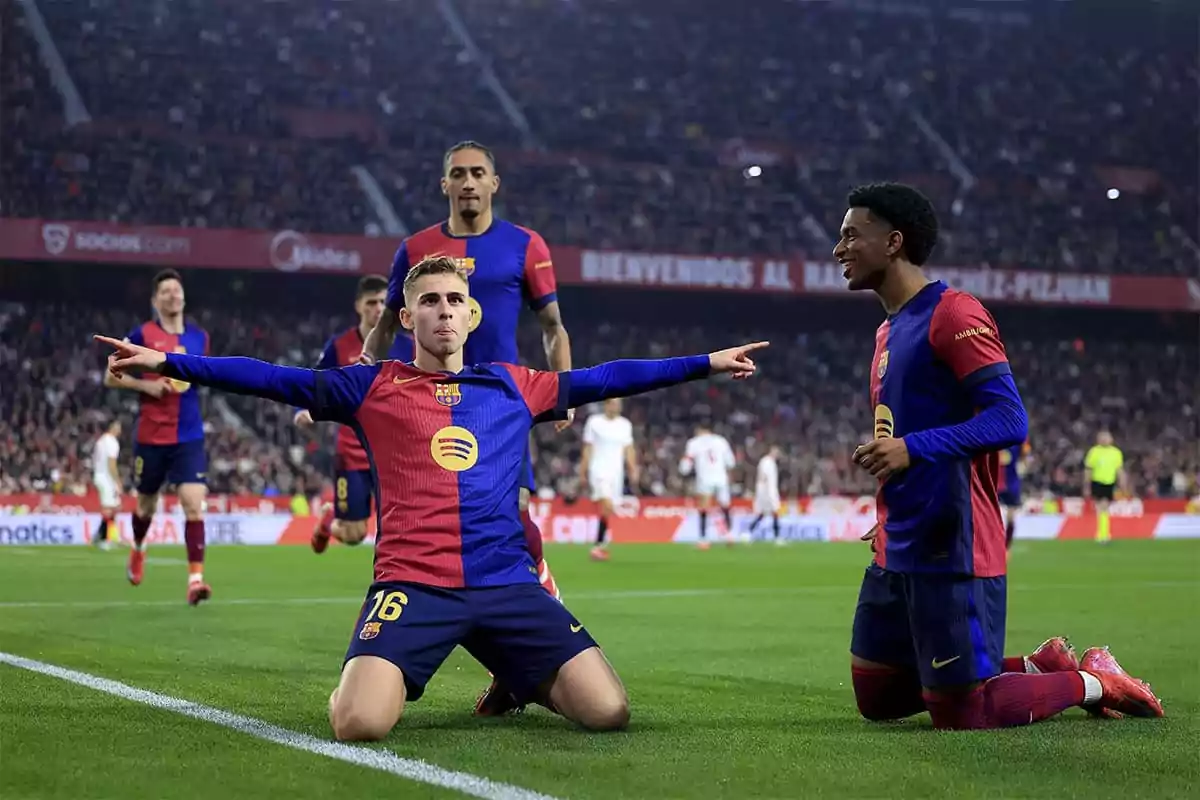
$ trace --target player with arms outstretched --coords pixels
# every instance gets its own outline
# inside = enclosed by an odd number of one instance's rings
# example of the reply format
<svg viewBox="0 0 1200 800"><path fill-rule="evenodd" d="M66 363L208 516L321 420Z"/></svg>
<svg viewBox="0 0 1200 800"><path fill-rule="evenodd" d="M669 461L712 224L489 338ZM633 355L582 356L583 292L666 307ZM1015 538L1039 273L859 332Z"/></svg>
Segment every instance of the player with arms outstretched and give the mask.
<svg viewBox="0 0 1200 800"><path fill-rule="evenodd" d="M1003 507L1006 536L1006 548L1011 548L1015 532L1015 523L1022 506L1022 484L1026 460L1031 449L1028 441L1004 448L999 454L1000 471L997 489L1000 501Z"/></svg>
<svg viewBox="0 0 1200 800"><path fill-rule="evenodd" d="M699 535L698 548L705 549L709 547L708 534L709 512L715 499L725 521L726 535L732 542L731 497L729 471L737 464L732 449L725 437L715 433L706 422L696 425L695 434L685 445L685 454L680 463L680 472L684 475L694 474L693 494L697 504L699 523Z"/></svg>
<svg viewBox="0 0 1200 800"><path fill-rule="evenodd" d="M834 253L852 290L874 290L888 315L878 330L870 374L870 398L874 411L875 439L856 448L854 461L879 481L873 564L866 569L855 615L851 648L853 685L861 714L871 720L897 719L928 710L936 729L980 729L1030 724L1080 704L1095 713L1162 716L1162 706L1146 684L1127 676L1106 648L1090 648L1079 662L1063 638L1050 639L1028 658L1003 658L1006 612L1006 552L997 491L998 451L1026 440L1027 420L994 319L974 297L927 278L921 268L936 245L938 222L931 203L918 190L899 184L876 184L853 189Z"/></svg>
<svg viewBox="0 0 1200 800"><path fill-rule="evenodd" d="M591 499L600 506L600 519L596 543L590 554L593 560L608 560L607 539L611 516L614 512L614 505L622 498L627 473L632 486L638 484L638 464L631 421L621 414L622 400L613 397L603 403L603 413L590 415L585 424L582 438L583 444L580 468L581 485L589 490Z"/></svg>
<svg viewBox="0 0 1200 800"><path fill-rule="evenodd" d="M565 417L566 409L722 373L745 379L756 371L749 354L767 343L748 345L706 355L647 361L619 361L567 372L542 372L510 364L464 365L463 350L470 318L468 281L451 258L430 258L412 267L405 281L401 324L415 332L416 356L412 364L395 361L325 370L277 366L247 358L211 358L159 353L104 337L97 338L117 351L109 359L109 371L156 370L168 376L310 409L314 417L355 427L376 464L379 532L376 543L374 578L355 628L339 683L329 700L329 717L338 740L377 740L386 736L454 648L461 644L524 701L535 700L589 730L623 729L629 718L629 701L623 685L591 636L571 613L540 586L519 517L519 471L533 423Z"/></svg>
<svg viewBox="0 0 1200 800"><path fill-rule="evenodd" d="M352 428L340 425L336 439L334 501L317 512L318 521L311 536L310 544L315 553L323 553L332 537L351 546L360 543L366 537L372 502L370 463L356 433ZM358 318L358 324L332 337L326 344L317 365L318 370L358 364L364 349L365 339L379 321L385 303L388 281L380 275L369 275L359 279L354 307ZM314 423L310 411L300 409L294 415L294 423L300 428L310 428ZM411 349L404 340L395 341L390 358L406 359Z"/></svg>
<svg viewBox="0 0 1200 800"><path fill-rule="evenodd" d="M205 551L204 519L207 465L199 390L184 381L153 376L142 378L105 372L104 386L140 392L140 406L134 446L134 479L138 505L132 519L133 546L127 568L127 578L136 587L143 579L147 536L163 483L176 484L185 516L185 539L189 572L187 602L193 606L211 597L211 589L202 576ZM163 352L208 355L210 339L206 331L184 319L185 298L181 275L171 268L158 272L152 282L151 302L156 317L132 330L127 337L127 342Z"/></svg>

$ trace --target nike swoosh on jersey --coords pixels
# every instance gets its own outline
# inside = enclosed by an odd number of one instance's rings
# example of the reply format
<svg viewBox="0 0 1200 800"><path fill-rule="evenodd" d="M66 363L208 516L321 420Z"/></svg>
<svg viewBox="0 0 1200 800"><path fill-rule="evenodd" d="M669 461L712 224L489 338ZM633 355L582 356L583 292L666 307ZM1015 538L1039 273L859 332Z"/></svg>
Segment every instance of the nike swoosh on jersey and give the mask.
<svg viewBox="0 0 1200 800"><path fill-rule="evenodd" d="M393 379L393 383L397 385L404 384L413 381L417 380L420 376L416 376L403 379L397 377Z"/></svg>
<svg viewBox="0 0 1200 800"><path fill-rule="evenodd" d="M951 663L960 659L962 656L956 656L952 658L944 660L932 659L932 667L935 669L939 669L946 666Z"/></svg>

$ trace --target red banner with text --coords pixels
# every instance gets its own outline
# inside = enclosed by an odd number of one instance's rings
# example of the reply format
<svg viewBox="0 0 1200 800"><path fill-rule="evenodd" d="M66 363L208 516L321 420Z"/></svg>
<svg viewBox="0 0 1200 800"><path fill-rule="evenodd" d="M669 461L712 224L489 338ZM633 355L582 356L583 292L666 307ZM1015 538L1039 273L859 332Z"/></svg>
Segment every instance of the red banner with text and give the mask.
<svg viewBox="0 0 1200 800"><path fill-rule="evenodd" d="M0 219L0 260L94 262L201 268L276 270L289 273L386 273L399 242L396 238L317 234L289 230L268 231L130 226L104 222ZM845 295L845 283L838 264L796 256L785 258L710 255L704 256L585 249L557 245L552 251L560 284L811 295ZM987 302L1190 311L1200 311L1200 279L1169 276L1075 274L973 267L930 267L928 273Z"/></svg>

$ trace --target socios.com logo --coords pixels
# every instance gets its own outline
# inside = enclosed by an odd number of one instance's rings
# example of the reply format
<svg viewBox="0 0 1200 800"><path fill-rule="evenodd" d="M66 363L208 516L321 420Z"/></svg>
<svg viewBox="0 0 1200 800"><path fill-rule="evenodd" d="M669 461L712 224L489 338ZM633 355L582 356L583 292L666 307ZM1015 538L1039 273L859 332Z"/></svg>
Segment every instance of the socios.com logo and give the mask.
<svg viewBox="0 0 1200 800"><path fill-rule="evenodd" d="M447 426L436 432L431 440L431 454L435 462L444 469L454 472L460 472L471 469L478 462L478 443L474 435L467 429L456 426Z"/></svg>

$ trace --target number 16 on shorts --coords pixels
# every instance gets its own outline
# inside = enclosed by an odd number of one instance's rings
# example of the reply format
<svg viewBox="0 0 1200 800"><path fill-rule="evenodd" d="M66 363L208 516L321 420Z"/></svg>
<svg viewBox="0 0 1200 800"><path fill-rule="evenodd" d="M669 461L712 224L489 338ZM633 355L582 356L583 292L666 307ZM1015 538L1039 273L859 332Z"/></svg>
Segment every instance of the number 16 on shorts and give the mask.
<svg viewBox="0 0 1200 800"><path fill-rule="evenodd" d="M408 603L408 596L402 591L380 589L371 598L372 608L365 618L358 636L360 640L370 640L379 635L382 622L389 622L396 621L400 617Z"/></svg>

